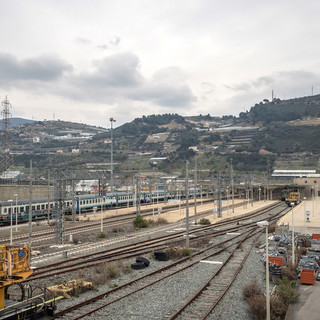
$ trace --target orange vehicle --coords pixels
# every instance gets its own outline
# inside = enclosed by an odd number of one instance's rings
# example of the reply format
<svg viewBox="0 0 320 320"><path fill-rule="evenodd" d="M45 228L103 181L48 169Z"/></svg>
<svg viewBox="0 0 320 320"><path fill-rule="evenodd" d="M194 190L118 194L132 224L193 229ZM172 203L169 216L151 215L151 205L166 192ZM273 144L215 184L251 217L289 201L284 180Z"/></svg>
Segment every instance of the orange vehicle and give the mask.
<svg viewBox="0 0 320 320"><path fill-rule="evenodd" d="M288 206L292 206L292 204L295 205L299 204L301 201L301 196L299 192L290 192L288 197L285 200L285 201Z"/></svg>

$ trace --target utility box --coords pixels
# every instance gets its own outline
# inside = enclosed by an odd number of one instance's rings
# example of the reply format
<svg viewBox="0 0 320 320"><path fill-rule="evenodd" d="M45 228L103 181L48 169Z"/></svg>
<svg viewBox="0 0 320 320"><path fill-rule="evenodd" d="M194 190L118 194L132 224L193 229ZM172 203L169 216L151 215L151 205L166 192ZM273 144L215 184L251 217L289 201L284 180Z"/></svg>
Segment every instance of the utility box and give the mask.
<svg viewBox="0 0 320 320"><path fill-rule="evenodd" d="M270 263L272 263L276 265L277 266L282 266L283 264L283 257L269 256L268 258Z"/></svg>
<svg viewBox="0 0 320 320"><path fill-rule="evenodd" d="M314 285L315 283L315 270L302 269L300 273L300 284L309 284Z"/></svg>
<svg viewBox="0 0 320 320"><path fill-rule="evenodd" d="M312 239L320 239L320 234L317 234L313 233L312 235Z"/></svg>

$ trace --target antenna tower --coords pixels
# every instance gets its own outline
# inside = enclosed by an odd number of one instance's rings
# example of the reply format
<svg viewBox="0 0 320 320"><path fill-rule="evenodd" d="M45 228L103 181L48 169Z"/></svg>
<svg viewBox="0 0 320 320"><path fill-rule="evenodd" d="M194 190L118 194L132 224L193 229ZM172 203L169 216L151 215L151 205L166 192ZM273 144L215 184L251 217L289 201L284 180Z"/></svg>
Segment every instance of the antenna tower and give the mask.
<svg viewBox="0 0 320 320"><path fill-rule="evenodd" d="M1 113L3 117L2 124L2 132L1 139L2 145L0 153L0 173L5 173L9 169L12 164L12 158L10 154L11 146L10 125L10 121L11 115L10 108L13 108L12 107L6 96L5 100L1 102L1 105L3 109Z"/></svg>

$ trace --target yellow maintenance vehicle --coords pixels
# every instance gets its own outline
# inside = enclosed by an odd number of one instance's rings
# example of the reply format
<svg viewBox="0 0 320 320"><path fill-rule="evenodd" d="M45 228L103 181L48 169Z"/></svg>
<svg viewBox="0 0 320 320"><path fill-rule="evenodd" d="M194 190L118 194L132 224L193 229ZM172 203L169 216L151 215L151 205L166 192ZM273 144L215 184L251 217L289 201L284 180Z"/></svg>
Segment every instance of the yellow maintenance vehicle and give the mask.
<svg viewBox="0 0 320 320"><path fill-rule="evenodd" d="M5 306L5 288L11 285L22 282L30 276L33 272L30 268L31 253L31 249L29 246L15 245L4 245L0 247L0 312Z"/></svg>
<svg viewBox="0 0 320 320"><path fill-rule="evenodd" d="M296 205L300 203L301 201L301 196L299 192L290 192L288 197L286 198L285 199L286 204L289 206Z"/></svg>

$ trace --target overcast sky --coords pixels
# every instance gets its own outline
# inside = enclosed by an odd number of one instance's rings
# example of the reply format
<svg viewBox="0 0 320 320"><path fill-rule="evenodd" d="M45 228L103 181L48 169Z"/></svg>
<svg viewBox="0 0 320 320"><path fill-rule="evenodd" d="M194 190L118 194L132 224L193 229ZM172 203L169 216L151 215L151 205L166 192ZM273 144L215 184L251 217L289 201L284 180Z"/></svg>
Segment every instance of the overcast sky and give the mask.
<svg viewBox="0 0 320 320"><path fill-rule="evenodd" d="M0 97L1 101L7 96L12 105L12 116L38 120L60 119L110 127L109 117L114 117L119 125L147 114L177 113L183 115L211 114L216 115L237 115L266 98L271 99L272 88L276 98L285 99L308 95L320 93L319 56L320 0L271 0L267 1L247 0L94 0L1 0L0 47Z"/></svg>

